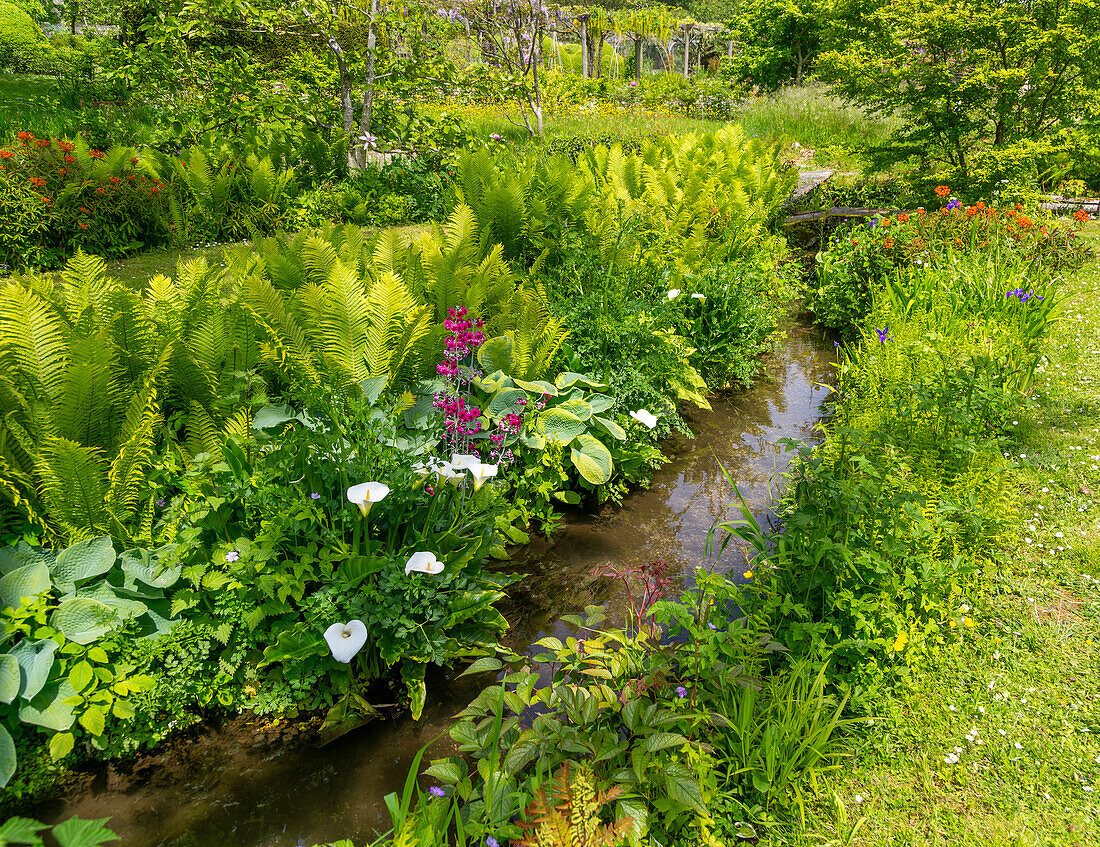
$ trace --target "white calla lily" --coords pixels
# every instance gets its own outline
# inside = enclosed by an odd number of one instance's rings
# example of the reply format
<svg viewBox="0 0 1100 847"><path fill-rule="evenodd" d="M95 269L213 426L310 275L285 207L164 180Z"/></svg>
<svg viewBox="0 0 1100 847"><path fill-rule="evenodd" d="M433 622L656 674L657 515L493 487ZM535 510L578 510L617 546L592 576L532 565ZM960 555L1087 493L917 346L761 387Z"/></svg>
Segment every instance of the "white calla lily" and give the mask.
<svg viewBox="0 0 1100 847"><path fill-rule="evenodd" d="M667 292L667 296L669 300L672 300L679 296L681 292L680 289L672 289Z"/></svg>
<svg viewBox="0 0 1100 847"><path fill-rule="evenodd" d="M706 297L704 294L697 292L691 294L691 298L696 299L701 301L705 301Z"/></svg>
<svg viewBox="0 0 1100 847"><path fill-rule="evenodd" d="M384 499L390 492L389 487L383 483L373 481L350 486L347 491L347 499L358 506L364 518L368 513L372 505Z"/></svg>
<svg viewBox="0 0 1100 847"><path fill-rule="evenodd" d="M435 457L429 457L423 461L418 461L412 465L412 470L418 474L420 482L424 481L430 476L434 474L439 474L447 463L442 460Z"/></svg>
<svg viewBox="0 0 1100 847"><path fill-rule="evenodd" d="M479 490L486 480L496 476L498 472L498 465L479 463L468 466L467 468L473 479L475 490Z"/></svg>
<svg viewBox="0 0 1100 847"><path fill-rule="evenodd" d="M460 454L454 453L449 464L456 470L463 470L467 469L473 465L481 463L480 457L476 455L466 454Z"/></svg>
<svg viewBox="0 0 1100 847"><path fill-rule="evenodd" d="M643 409L639 409L629 412L630 417L645 425L648 429L653 429L657 423L657 417L647 410Z"/></svg>
<svg viewBox="0 0 1100 847"><path fill-rule="evenodd" d="M442 462L438 467L436 471L442 481L457 487L465 480L465 470L457 468L450 462Z"/></svg>
<svg viewBox="0 0 1100 847"><path fill-rule="evenodd" d="M444 563L440 561L433 553L425 551L416 551L409 559L405 567L405 574L408 575L412 572L417 572L432 575L436 575L440 573L444 570Z"/></svg>
<svg viewBox="0 0 1100 847"><path fill-rule="evenodd" d="M324 636L333 657L338 661L346 664L355 656L364 645L367 639L367 630L363 622L359 620L352 620L347 623L335 623L326 629Z"/></svg>

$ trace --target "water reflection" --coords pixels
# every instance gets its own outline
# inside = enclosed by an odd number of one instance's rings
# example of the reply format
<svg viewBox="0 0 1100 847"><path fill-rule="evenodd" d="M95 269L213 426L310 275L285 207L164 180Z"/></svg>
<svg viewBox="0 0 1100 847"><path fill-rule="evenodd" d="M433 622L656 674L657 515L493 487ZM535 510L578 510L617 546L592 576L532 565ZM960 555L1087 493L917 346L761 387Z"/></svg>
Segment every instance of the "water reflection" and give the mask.
<svg viewBox="0 0 1100 847"><path fill-rule="evenodd" d="M321 749L276 736L260 742L248 727L205 734L190 751L185 743L163 761L163 774L153 773L132 783L108 779L39 813L55 820L78 814L85 818L108 817L126 847L222 847L292 847L348 838L362 845L388 826L383 794L400 789L415 751L447 730L451 717L476 694L477 680L433 681L423 721L381 721L349 734ZM832 378L832 348L809 331L794 326L786 343L767 362L768 375L754 389L714 400L714 413L699 413L690 422L696 438L676 438L664 447L674 460L657 474L650 490L627 497L622 506L569 524L549 543L533 544L521 565L530 576L513 589L507 613L512 626L508 641L520 650L546 632L566 633L557 616L592 603L609 603L613 615L622 611L616 585L590 576L594 567L606 561L633 566L658 559L674 562L685 573L704 565L741 579L744 557L732 544L720 558L707 557L706 534L715 523L739 516L723 467L759 517L764 518L790 456L778 442L811 438ZM434 756L448 755L449 738L443 737L431 751Z"/></svg>

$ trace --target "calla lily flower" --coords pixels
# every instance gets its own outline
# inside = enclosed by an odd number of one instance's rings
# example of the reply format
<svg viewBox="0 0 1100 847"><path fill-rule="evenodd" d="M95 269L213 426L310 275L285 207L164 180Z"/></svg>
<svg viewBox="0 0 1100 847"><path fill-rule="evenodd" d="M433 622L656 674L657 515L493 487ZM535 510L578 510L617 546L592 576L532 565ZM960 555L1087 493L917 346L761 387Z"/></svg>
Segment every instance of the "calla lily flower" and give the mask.
<svg viewBox="0 0 1100 847"><path fill-rule="evenodd" d="M652 430L657 424L657 417L647 410L643 409L640 409L629 412L630 417L636 420Z"/></svg>
<svg viewBox="0 0 1100 847"><path fill-rule="evenodd" d="M454 453L449 464L456 470L464 470L476 464L480 463L480 457L476 455L466 454L460 454Z"/></svg>
<svg viewBox="0 0 1100 847"><path fill-rule="evenodd" d="M486 480L496 476L498 472L498 466L479 462L467 468L473 479L475 490L479 490Z"/></svg>
<svg viewBox="0 0 1100 847"><path fill-rule="evenodd" d="M681 292L680 289L672 289L667 292L667 296L669 300L672 300L679 296Z"/></svg>
<svg viewBox="0 0 1100 847"><path fill-rule="evenodd" d="M412 470L418 474L420 482L424 481L430 476L434 474L439 474L447 463L435 457L430 457L423 461L418 461L412 465Z"/></svg>
<svg viewBox="0 0 1100 847"><path fill-rule="evenodd" d="M368 514L372 505L382 500L389 494L390 490L388 486L379 482L372 481L351 486L347 491L347 499L357 505L364 517Z"/></svg>
<svg viewBox="0 0 1100 847"><path fill-rule="evenodd" d="M359 620L352 620L347 623L334 623L324 632L324 637L334 658L341 663L349 663L365 644L367 637L367 630L363 622Z"/></svg>
<svg viewBox="0 0 1100 847"><path fill-rule="evenodd" d="M434 553L424 551L417 551L409 559L405 567L405 574L408 575L412 572L417 572L432 575L436 575L440 573L444 570L444 563L438 560Z"/></svg>
<svg viewBox="0 0 1100 847"><path fill-rule="evenodd" d="M465 473L463 469L457 468L450 462L443 462L438 467L437 472L441 480L454 486L457 487L465 480Z"/></svg>
<svg viewBox="0 0 1100 847"><path fill-rule="evenodd" d="M705 301L706 297L704 294L696 292L691 294L691 298L700 300L701 301Z"/></svg>

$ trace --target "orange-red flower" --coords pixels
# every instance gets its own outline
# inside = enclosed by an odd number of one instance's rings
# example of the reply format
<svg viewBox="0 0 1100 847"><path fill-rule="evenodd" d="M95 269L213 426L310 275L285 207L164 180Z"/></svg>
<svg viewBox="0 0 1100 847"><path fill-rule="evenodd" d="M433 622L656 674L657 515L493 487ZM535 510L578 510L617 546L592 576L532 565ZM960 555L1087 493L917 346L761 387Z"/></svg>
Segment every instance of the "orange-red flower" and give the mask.
<svg viewBox="0 0 1100 847"><path fill-rule="evenodd" d="M18 133L17 138L22 141L32 140L35 138L34 134L28 131L22 131Z"/></svg>
<svg viewBox="0 0 1100 847"><path fill-rule="evenodd" d="M87 230L89 225L83 222L79 222L78 225L82 230Z"/></svg>
<svg viewBox="0 0 1100 847"><path fill-rule="evenodd" d="M1073 215L1075 220L1080 223L1084 223L1090 220L1090 215L1082 209L1078 209Z"/></svg>
<svg viewBox="0 0 1100 847"><path fill-rule="evenodd" d="M897 215L897 219L899 223L903 223L908 222L910 218L909 214L905 212L902 212Z"/></svg>
<svg viewBox="0 0 1100 847"><path fill-rule="evenodd" d="M101 159L104 157L104 153L98 150L93 150L88 151L90 157L97 159Z"/></svg>
<svg viewBox="0 0 1100 847"><path fill-rule="evenodd" d="M58 146L63 152L67 153L71 153L75 149L75 145L73 143L62 140L58 140Z"/></svg>
<svg viewBox="0 0 1100 847"><path fill-rule="evenodd" d="M39 187L43 186L47 183L45 180L39 177L35 177L31 176L28 180L32 186Z"/></svg>
<svg viewBox="0 0 1100 847"><path fill-rule="evenodd" d="M76 158L69 154L67 154L63 157L65 162L72 163L76 162Z"/></svg>
<svg viewBox="0 0 1100 847"><path fill-rule="evenodd" d="M948 196L951 192L950 187L945 185L940 185L935 189L935 193L942 198Z"/></svg>
<svg viewBox="0 0 1100 847"><path fill-rule="evenodd" d="M0 158L5 159L10 159L14 155L13 152L6 150L0 150Z"/></svg>
<svg viewBox="0 0 1100 847"><path fill-rule="evenodd" d="M880 222L881 226L886 227L891 226L891 219L888 217L883 217Z"/></svg>

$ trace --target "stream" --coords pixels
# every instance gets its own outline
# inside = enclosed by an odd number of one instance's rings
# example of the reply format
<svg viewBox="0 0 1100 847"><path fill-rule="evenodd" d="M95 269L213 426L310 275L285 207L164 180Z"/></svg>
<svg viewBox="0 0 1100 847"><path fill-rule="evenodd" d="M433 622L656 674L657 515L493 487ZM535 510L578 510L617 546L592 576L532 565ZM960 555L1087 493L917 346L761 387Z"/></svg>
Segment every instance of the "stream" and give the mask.
<svg viewBox="0 0 1100 847"><path fill-rule="evenodd" d="M419 723L403 716L371 723L321 748L314 744L311 730L290 724L269 725L254 717L233 718L218 726L201 726L123 770L110 767L70 794L37 810L41 818L54 821L76 816L106 819L125 847L293 847L347 839L362 847L390 826L382 796L401 789L416 751L435 739L427 759L453 753L445 733L453 718L477 693L485 677L453 679L441 674L429 679L428 704ZM712 398L713 412L696 412L687 418L696 438L674 437L662 446L671 461L656 473L651 488L627 496L622 503L563 523L552 539L533 541L515 564L530 576L513 586L504 610L512 626L506 641L518 650L547 634L571 634L559 615L582 610L586 604L611 604L613 616L623 603L618 583L591 576L594 568L609 561L626 566L663 559L687 573L703 565L743 582L744 555L732 544L718 560L707 556L706 535L715 522L739 519L738 503L722 471L723 466L760 520L767 518L790 457L781 439L810 440L833 378L834 347L811 329L792 324L777 350L765 358L766 373L754 388Z"/></svg>

